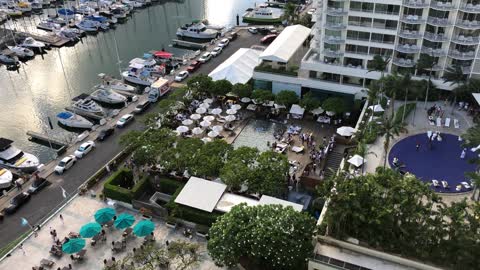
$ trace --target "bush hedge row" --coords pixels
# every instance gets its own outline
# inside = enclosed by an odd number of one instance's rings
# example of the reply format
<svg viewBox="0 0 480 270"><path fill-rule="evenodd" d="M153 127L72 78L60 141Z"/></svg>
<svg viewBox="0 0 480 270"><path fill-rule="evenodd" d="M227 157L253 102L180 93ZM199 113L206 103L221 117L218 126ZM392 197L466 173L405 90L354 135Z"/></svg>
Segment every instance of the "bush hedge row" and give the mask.
<svg viewBox="0 0 480 270"><path fill-rule="evenodd" d="M176 180L168 178L161 178L159 181L159 191L166 194L173 195L180 187L180 191L182 189L185 184Z"/></svg>
<svg viewBox="0 0 480 270"><path fill-rule="evenodd" d="M139 181L130 189L124 188L119 185L125 185L127 181L133 181L133 174L131 170L123 168L115 172L108 178L104 184L104 188L103 192L106 197L116 200L124 202L131 203L133 199L139 198L151 184L147 176L145 176Z"/></svg>
<svg viewBox="0 0 480 270"><path fill-rule="evenodd" d="M410 113L410 112L414 110L416 106L416 103L408 103L399 107L396 112L394 118L394 122L400 122L402 121L403 111L405 106L406 106L405 115L405 120Z"/></svg>

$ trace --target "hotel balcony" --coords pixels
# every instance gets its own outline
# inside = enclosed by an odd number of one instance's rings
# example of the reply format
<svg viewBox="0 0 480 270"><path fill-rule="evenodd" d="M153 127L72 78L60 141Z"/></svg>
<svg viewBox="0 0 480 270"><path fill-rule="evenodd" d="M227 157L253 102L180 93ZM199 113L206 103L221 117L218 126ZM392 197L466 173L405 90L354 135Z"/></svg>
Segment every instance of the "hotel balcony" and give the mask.
<svg viewBox="0 0 480 270"><path fill-rule="evenodd" d="M348 14L348 11L343 9L344 8L334 8L328 7L327 10L327 15L334 16L343 16Z"/></svg>
<svg viewBox="0 0 480 270"><path fill-rule="evenodd" d="M329 49L325 49L322 53L326 56L328 57L339 58L337 57L341 57L345 54L343 52L339 51L334 51Z"/></svg>
<svg viewBox="0 0 480 270"><path fill-rule="evenodd" d="M425 32L424 37L426 39L433 42L443 42L448 41L448 37L447 37L443 34L436 34L429 32Z"/></svg>
<svg viewBox="0 0 480 270"><path fill-rule="evenodd" d="M443 11L449 11L454 9L454 6L452 2L433 1L432 1L431 2L430 8Z"/></svg>
<svg viewBox="0 0 480 270"><path fill-rule="evenodd" d="M395 47L395 50L404 53L416 53L420 52L420 47L418 47L417 45L401 44L400 44Z"/></svg>
<svg viewBox="0 0 480 270"><path fill-rule="evenodd" d="M435 26L444 27L451 25L451 22L446 18L440 18L432 17L428 17L427 22L427 23Z"/></svg>
<svg viewBox="0 0 480 270"><path fill-rule="evenodd" d="M418 39L422 38L422 34L418 31L402 30L397 34L400 36L400 37L408 39Z"/></svg>
<svg viewBox="0 0 480 270"><path fill-rule="evenodd" d="M426 21L422 19L421 16L415 15L403 15L405 16L401 17L400 21L405 23L412 24L422 24Z"/></svg>
<svg viewBox="0 0 480 270"><path fill-rule="evenodd" d="M456 25L458 27L466 29L480 29L480 22L476 20L472 21L464 20L457 20Z"/></svg>
<svg viewBox="0 0 480 270"><path fill-rule="evenodd" d="M331 30L342 30L347 28L347 25L344 23L338 23L330 22L326 22L325 24L325 28Z"/></svg>
<svg viewBox="0 0 480 270"><path fill-rule="evenodd" d="M473 60L475 57L475 51L463 52L461 52L457 50L451 50L450 52L449 50L448 56L455 59L462 60Z"/></svg>
<svg viewBox="0 0 480 270"><path fill-rule="evenodd" d="M343 37L337 36L325 36L324 41L325 43L332 44L341 44L345 43L345 39L341 38Z"/></svg>
<svg viewBox="0 0 480 270"><path fill-rule="evenodd" d="M464 74L470 74L471 72L471 66L462 66L463 75ZM449 65L450 68L455 68L455 66L453 65Z"/></svg>
<svg viewBox="0 0 480 270"><path fill-rule="evenodd" d="M403 6L411 8L425 8L429 6L429 4L424 1L426 0L404 0L403 2Z"/></svg>
<svg viewBox="0 0 480 270"><path fill-rule="evenodd" d="M427 54L434 57L439 57L446 56L447 54L447 52L445 50L441 49L435 49L427 47L422 47L421 51L422 53Z"/></svg>
<svg viewBox="0 0 480 270"><path fill-rule="evenodd" d="M414 67L416 63L412 60L410 59L398 58L394 58L392 62L396 65L398 66L405 67Z"/></svg>
<svg viewBox="0 0 480 270"><path fill-rule="evenodd" d="M459 36L453 36L452 41L458 44L467 45L476 45L480 43L480 38L478 37L467 36L461 35L457 35Z"/></svg>
<svg viewBox="0 0 480 270"><path fill-rule="evenodd" d="M480 13L480 4L474 5L470 3L468 4L463 3L463 4L460 5L459 9L464 12L469 13Z"/></svg>

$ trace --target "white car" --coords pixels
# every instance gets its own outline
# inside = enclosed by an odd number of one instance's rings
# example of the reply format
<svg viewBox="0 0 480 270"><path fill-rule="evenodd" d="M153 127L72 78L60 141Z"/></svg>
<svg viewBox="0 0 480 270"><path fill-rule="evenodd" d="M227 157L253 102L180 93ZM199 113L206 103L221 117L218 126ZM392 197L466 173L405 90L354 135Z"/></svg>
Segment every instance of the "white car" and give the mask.
<svg viewBox="0 0 480 270"><path fill-rule="evenodd" d="M68 155L61 160L55 168L55 172L58 174L62 174L67 170L74 165L76 161L76 157L73 155Z"/></svg>
<svg viewBox="0 0 480 270"><path fill-rule="evenodd" d="M207 62L212 58L212 54L208 52L205 53L200 57L198 61L202 63L206 63Z"/></svg>
<svg viewBox="0 0 480 270"><path fill-rule="evenodd" d="M133 114L125 114L117 121L116 125L118 128L122 128L126 126L129 122L133 120L134 116Z"/></svg>
<svg viewBox="0 0 480 270"><path fill-rule="evenodd" d="M219 55L222 51L222 47L217 47L213 49L210 53L213 57L215 57Z"/></svg>
<svg viewBox="0 0 480 270"><path fill-rule="evenodd" d="M189 72L187 71L182 71L180 72L176 75L174 80L178 82L180 82L187 78L189 76Z"/></svg>
<svg viewBox="0 0 480 270"><path fill-rule="evenodd" d="M78 158L82 158L94 149L95 145L96 144L92 141L88 141L84 143L80 145L80 146L74 153L75 157Z"/></svg>
<svg viewBox="0 0 480 270"><path fill-rule="evenodd" d="M312 15L315 13L316 9L314 8L312 8L308 10L307 13L307 14Z"/></svg>
<svg viewBox="0 0 480 270"><path fill-rule="evenodd" d="M253 34L257 34L258 33L258 29L255 27L250 27L248 28L248 32L249 32Z"/></svg>
<svg viewBox="0 0 480 270"><path fill-rule="evenodd" d="M223 39L219 42L218 47L224 48L224 47L228 46L229 42L229 39L225 38Z"/></svg>

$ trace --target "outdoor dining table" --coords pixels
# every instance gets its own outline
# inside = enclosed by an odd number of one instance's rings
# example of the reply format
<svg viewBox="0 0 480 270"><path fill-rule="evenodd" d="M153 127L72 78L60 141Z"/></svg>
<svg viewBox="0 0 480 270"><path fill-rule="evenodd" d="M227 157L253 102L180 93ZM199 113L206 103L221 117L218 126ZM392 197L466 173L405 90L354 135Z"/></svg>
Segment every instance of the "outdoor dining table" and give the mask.
<svg viewBox="0 0 480 270"><path fill-rule="evenodd" d="M70 232L68 235L69 238L79 238L80 236L80 234L76 232Z"/></svg>
<svg viewBox="0 0 480 270"><path fill-rule="evenodd" d="M132 232L133 229L130 227L128 228L126 228L122 234L123 237L125 237L129 236Z"/></svg>

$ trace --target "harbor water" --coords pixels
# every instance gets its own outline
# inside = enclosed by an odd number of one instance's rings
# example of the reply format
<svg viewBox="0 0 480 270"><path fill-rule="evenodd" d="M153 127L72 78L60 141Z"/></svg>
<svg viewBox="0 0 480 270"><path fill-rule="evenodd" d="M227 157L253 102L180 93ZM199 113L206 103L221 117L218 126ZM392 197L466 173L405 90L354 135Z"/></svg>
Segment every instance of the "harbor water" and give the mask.
<svg viewBox="0 0 480 270"><path fill-rule="evenodd" d="M186 53L184 50L175 50L169 47L178 27L194 20L207 19L211 25L235 26L237 13L241 17L245 10L261 2L246 0L186 0L157 4L136 11L126 23L117 25L115 29L83 38L83 42L71 47L50 50L43 58L39 55L22 65L18 71L8 71L2 66L0 70L0 136L14 140L18 147L39 157L42 162L47 162L55 156L54 152L48 148L28 141L26 133L29 130L48 134L57 139L71 140L76 134L64 130L56 124L56 115L71 103L71 98L83 93L91 94L94 85L99 83L98 73L105 73L119 77L119 69L127 67L130 60L152 50L166 49L180 55ZM37 34L41 31L35 29L35 25L41 20L37 15L18 19L15 24L7 23L6 28L14 27L23 31L30 31ZM119 65L115 48L116 39L121 61ZM50 117L54 126L52 130L48 127L48 117Z"/></svg>

